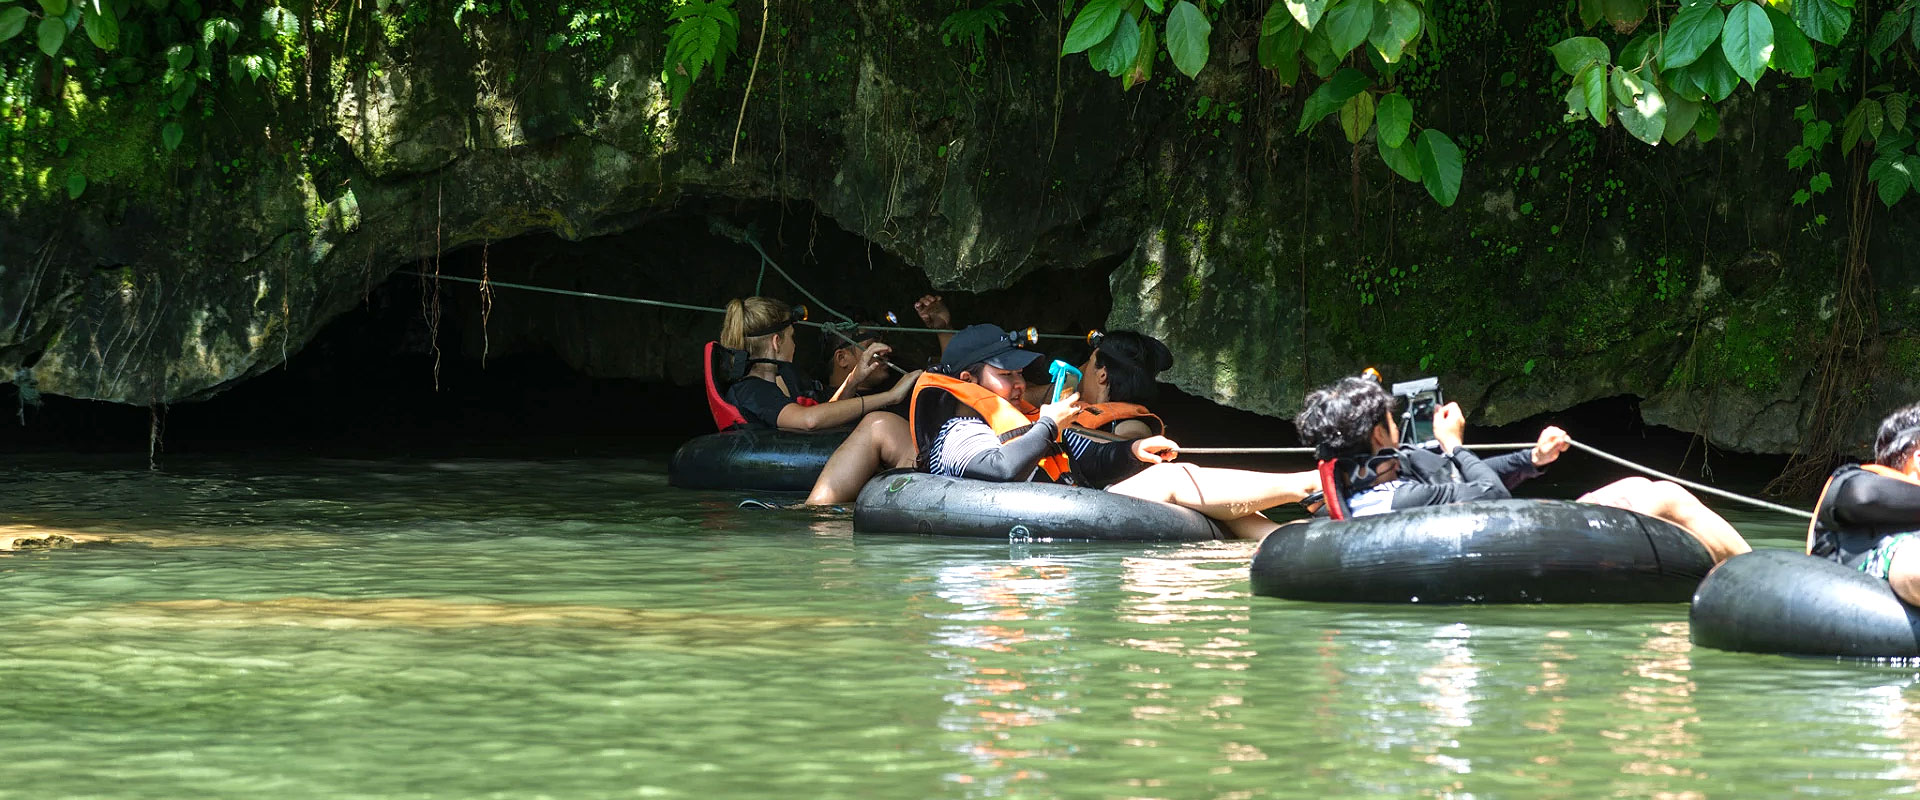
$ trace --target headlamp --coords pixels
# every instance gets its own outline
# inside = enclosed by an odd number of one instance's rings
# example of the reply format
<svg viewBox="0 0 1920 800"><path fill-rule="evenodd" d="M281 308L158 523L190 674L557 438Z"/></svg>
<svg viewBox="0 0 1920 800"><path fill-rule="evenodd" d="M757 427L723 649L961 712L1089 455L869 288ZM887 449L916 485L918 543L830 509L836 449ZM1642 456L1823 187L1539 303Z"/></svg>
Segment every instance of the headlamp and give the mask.
<svg viewBox="0 0 1920 800"><path fill-rule="evenodd" d="M1097 329L1087 331L1086 338L1087 344L1092 348L1098 349L1101 343L1104 339L1105 333Z"/></svg>
<svg viewBox="0 0 1920 800"><path fill-rule="evenodd" d="M794 324L807 321L809 316L809 309L804 305L793 305L784 317L763 327L745 332L746 337L751 338L768 335L779 332Z"/></svg>

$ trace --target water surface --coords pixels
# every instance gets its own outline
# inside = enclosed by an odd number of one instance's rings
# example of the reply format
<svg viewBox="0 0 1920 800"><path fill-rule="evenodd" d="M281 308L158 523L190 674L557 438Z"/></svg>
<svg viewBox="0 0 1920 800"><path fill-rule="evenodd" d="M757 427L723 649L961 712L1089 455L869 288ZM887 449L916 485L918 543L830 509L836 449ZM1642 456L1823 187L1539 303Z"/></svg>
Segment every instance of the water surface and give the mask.
<svg viewBox="0 0 1920 800"><path fill-rule="evenodd" d="M1799 793L1866 798L1911 793L1920 774L1920 698L1912 669L1715 652L1689 645L1685 606L1391 607L1303 604L1249 596L1250 544L1118 546L981 543L853 534L845 515L734 511L735 495L668 489L661 460L172 460L160 473L122 462L32 456L0 474L0 520L108 536L110 543L0 558L0 674L8 700L0 710L0 797L1166 797L1763 797ZM1799 547L1800 524L1762 514L1729 513L1758 546Z"/></svg>

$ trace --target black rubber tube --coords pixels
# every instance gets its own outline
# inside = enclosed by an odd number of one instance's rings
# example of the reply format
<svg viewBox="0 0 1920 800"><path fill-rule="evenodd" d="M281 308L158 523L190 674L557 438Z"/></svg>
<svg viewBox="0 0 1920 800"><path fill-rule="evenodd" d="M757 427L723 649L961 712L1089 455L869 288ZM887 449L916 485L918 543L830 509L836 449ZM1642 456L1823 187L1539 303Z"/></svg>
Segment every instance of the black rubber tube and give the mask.
<svg viewBox="0 0 1920 800"><path fill-rule="evenodd" d="M1420 508L1342 521L1322 520L1286 525L1263 540L1251 566L1252 589L1258 595L1308 601L1445 604L1485 603L1686 602L1714 562L1693 536L1668 523L1632 512L1594 504L1546 500L1498 500Z"/></svg>
<svg viewBox="0 0 1920 800"><path fill-rule="evenodd" d="M1204 541L1228 538L1220 525L1191 509L1134 498L1094 489L1042 483L1004 483L964 479L914 472L889 472L874 478L863 487L855 507L853 530L863 533L905 533L1018 541L1130 541L1163 542Z"/></svg>
<svg viewBox="0 0 1920 800"><path fill-rule="evenodd" d="M807 433L747 429L703 435L687 442L674 453L669 465L669 485L691 489L728 489L752 491L808 491L813 486L829 457L851 432L846 429Z"/></svg>
<svg viewBox="0 0 1920 800"><path fill-rule="evenodd" d="M1798 553L1774 550L1748 553L1729 559L1708 576L1694 596L1689 616L1692 642L1701 646L1733 651L1861 658L1920 658L1920 613L1900 600L1887 583L1835 562Z"/></svg>

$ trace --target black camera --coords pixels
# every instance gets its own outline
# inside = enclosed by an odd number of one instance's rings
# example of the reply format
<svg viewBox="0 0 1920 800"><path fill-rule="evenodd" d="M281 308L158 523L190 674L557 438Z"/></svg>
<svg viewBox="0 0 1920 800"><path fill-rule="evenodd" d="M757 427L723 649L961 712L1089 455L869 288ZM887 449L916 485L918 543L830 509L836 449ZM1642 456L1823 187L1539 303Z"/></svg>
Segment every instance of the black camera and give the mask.
<svg viewBox="0 0 1920 800"><path fill-rule="evenodd" d="M1392 384L1391 392L1401 409L1399 417L1400 440L1403 445L1432 447L1438 443L1433 434L1433 419L1437 409L1444 403L1437 376L1417 380Z"/></svg>

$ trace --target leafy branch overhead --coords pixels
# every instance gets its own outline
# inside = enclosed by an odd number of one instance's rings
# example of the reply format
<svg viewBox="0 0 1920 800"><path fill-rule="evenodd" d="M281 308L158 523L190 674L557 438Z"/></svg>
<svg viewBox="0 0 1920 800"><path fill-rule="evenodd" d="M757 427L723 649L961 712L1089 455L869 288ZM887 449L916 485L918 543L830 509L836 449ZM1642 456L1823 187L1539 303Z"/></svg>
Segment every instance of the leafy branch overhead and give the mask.
<svg viewBox="0 0 1920 800"><path fill-rule="evenodd" d="M1649 8L1643 0L1577 0L1583 25L1600 33L1636 33L1619 48L1618 57L1600 36L1571 36L1549 48L1561 72L1572 80L1565 97L1569 119L1591 119L1604 127L1617 119L1627 133L1649 145L1677 144L1689 134L1702 143L1713 140L1720 128L1719 106L1744 83L1756 89L1769 73L1807 81L1817 95L1833 92L1852 71L1820 66L1818 50L1838 50L1854 27L1854 16L1868 11L1853 0L1682 0L1677 9ZM1876 157L1867 175L1888 206L1916 187L1913 131L1906 125L1910 94L1882 85L1866 90L1844 119L1841 148L1844 155L1864 141L1874 147ZM1883 13L1864 47L1874 73L1881 72L1890 53L1906 44L1913 49L1897 54L1908 63L1920 48L1920 14L1916 14L1916 0L1907 0ZM1809 102L1794 111L1803 126L1803 141L1786 154L1789 168L1806 168L1831 139L1832 125L1819 119L1815 104ZM1833 186L1831 176L1819 171L1792 197L1801 205Z"/></svg>
<svg viewBox="0 0 1920 800"><path fill-rule="evenodd" d="M1306 99L1298 129L1302 133L1336 113L1346 139L1357 146L1372 130L1382 160L1399 175L1423 185L1436 201L1447 207L1457 200L1464 163L1459 149L1447 134L1433 128L1415 129L1414 105L1397 89L1396 71L1413 56L1423 36L1437 36L1417 0L1283 0L1272 4L1262 20L1258 51L1259 64L1273 71L1288 86L1298 82L1303 65L1323 81ZM1195 78L1210 60L1213 25L1208 9L1218 10L1226 1L1089 0L1075 15L1062 46L1062 56L1084 53L1093 68L1120 79L1125 90L1150 80L1161 46L1177 71Z"/></svg>
<svg viewBox="0 0 1920 800"><path fill-rule="evenodd" d="M1853 72L1820 65L1821 53L1855 54L1841 45L1849 40L1870 59L1869 85L1898 62L1910 68L1920 61L1920 0L1903 0L1882 13L1864 41L1847 37L1868 7L1853 0L1682 0L1669 6L1642 0L1566 0L1568 16L1592 33L1568 37L1547 49L1568 82L1564 97L1568 119L1613 125L1649 145L1677 144L1690 135L1705 144L1721 131L1721 106L1743 83L1754 89L1771 73L1808 82L1816 94L1833 92ZM1462 167L1459 150L1445 133L1415 124L1415 105L1398 84L1398 74L1425 43L1438 44L1443 36L1424 0L1274 0L1264 12L1257 49L1257 62L1287 86L1299 83L1303 69L1320 79L1304 102L1297 130L1303 133L1332 115L1349 142L1359 145L1371 131L1381 161L1398 175L1423 184L1436 201L1449 206L1457 199ZM1195 78L1209 62L1210 13L1217 15L1229 0L1090 0L1075 13L1061 55L1085 53L1092 68L1121 79L1126 90L1151 78L1160 47L1179 72ZM1920 187L1920 158L1908 120L1911 87L1886 83L1867 89L1841 122L1840 150L1846 154L1864 142L1875 150L1869 178L1888 205ZM1807 127L1806 140L1787 154L1791 168L1807 167L1834 129L1807 105L1795 112ZM1793 198L1798 205L1831 187L1831 176L1818 171Z"/></svg>

